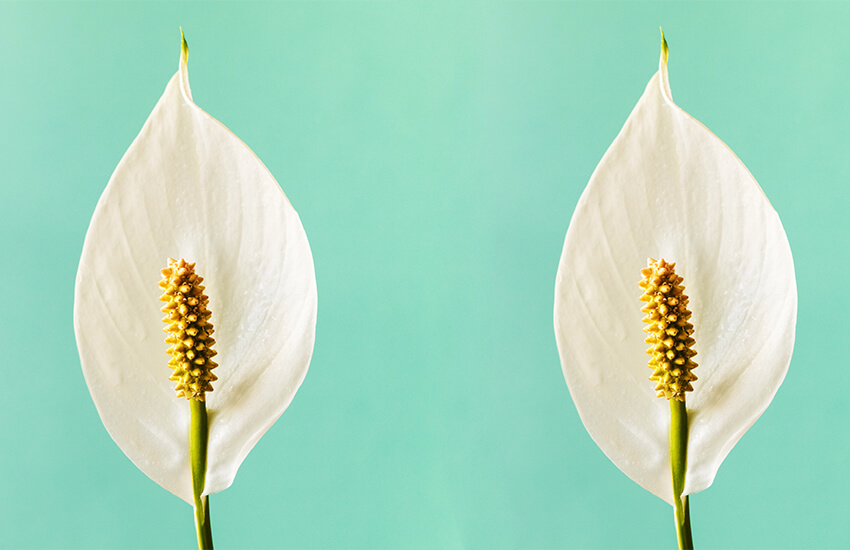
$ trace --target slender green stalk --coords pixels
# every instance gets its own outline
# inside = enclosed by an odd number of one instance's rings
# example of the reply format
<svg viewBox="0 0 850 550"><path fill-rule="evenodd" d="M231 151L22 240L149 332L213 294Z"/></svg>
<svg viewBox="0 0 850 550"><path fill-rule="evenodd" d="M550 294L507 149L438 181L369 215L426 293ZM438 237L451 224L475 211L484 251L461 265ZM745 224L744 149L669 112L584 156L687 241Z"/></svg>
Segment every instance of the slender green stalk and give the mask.
<svg viewBox="0 0 850 550"><path fill-rule="evenodd" d="M197 399L189 399L191 409L190 424L190 435L189 440L194 502L195 520L199 550L213 550L213 543L210 522L208 496L202 496L205 485L208 433L208 420L205 402Z"/></svg>
<svg viewBox="0 0 850 550"><path fill-rule="evenodd" d="M682 496L684 489L687 460L688 428L688 420L685 402L674 398L669 400L671 413L670 438L670 452L672 479L675 508L675 516L678 544L680 550L694 550L690 522L688 499L687 495Z"/></svg>

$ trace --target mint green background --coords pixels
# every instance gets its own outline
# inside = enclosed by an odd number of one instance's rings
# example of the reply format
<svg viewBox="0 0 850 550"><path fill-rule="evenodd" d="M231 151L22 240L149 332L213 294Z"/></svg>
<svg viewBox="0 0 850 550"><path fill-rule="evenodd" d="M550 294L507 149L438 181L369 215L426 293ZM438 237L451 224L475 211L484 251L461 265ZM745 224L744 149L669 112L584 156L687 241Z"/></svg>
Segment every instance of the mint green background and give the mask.
<svg viewBox="0 0 850 550"><path fill-rule="evenodd" d="M3 377L0 389L0 548L190 548L195 544L191 508L147 479L120 451L102 427L81 375L72 326L74 279L86 227L108 178L177 68L180 24L190 42L192 87L197 103L239 135L269 167L299 212L313 248L319 289L318 335L310 372L290 408L246 459L232 488L210 498L217 548L669 548L675 546L671 507L627 479L595 446L577 416L560 371L551 322L554 278L567 225L581 190L657 68L660 24L669 36L671 83L678 103L722 138L749 167L781 216L795 256L800 302L795 355L787 378L770 408L732 451L710 489L691 498L697 548L850 548L847 522L850 450L847 341L850 150L850 5L843 3L490 2L464 4L383 2L299 3L0 3L0 345Z"/></svg>

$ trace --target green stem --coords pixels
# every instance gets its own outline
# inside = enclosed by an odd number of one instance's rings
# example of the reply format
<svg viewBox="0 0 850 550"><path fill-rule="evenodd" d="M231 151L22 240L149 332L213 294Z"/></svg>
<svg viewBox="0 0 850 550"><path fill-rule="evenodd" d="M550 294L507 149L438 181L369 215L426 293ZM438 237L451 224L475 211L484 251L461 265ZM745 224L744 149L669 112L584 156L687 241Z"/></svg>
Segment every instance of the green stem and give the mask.
<svg viewBox="0 0 850 550"><path fill-rule="evenodd" d="M194 502L195 520L199 550L213 550L213 545L209 511L208 496L202 496L205 485L208 433L208 421L205 401L194 399L189 399L191 412L190 419L190 433L189 442Z"/></svg>
<svg viewBox="0 0 850 550"><path fill-rule="evenodd" d="M679 550L693 550L694 546L691 533L688 495L682 496L684 489L687 460L688 430L688 420L685 402L677 399L670 399L671 420L670 429L670 454L676 525L678 544Z"/></svg>

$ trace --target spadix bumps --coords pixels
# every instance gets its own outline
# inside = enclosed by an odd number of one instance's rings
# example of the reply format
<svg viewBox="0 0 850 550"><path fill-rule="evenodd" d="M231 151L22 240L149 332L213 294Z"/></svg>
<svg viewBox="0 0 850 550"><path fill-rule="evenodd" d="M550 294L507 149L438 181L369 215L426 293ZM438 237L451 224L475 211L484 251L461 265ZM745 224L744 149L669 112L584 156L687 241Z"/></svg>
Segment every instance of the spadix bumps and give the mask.
<svg viewBox="0 0 850 550"><path fill-rule="evenodd" d="M211 372L218 364L211 360L217 353L212 348L216 341L211 337L214 330L210 322L211 312L207 309L209 297L204 294L203 278L194 272L195 264L189 264L183 258L178 261L169 258L169 266L161 271L162 279L159 284L164 293L160 300L167 303L161 310L165 315L163 321L168 325L164 330L168 335L166 343L170 345L168 352L171 357L169 365L174 371L170 379L175 382L177 394L188 399L205 400L205 392L214 390L210 382L217 380L216 375Z"/></svg>
<svg viewBox="0 0 850 550"><path fill-rule="evenodd" d="M648 267L640 271L644 279L638 284L645 291L640 300L648 303L641 310L647 316L642 320L649 325L642 330L649 334L645 342L651 346L646 352L651 356L649 367L654 370L649 379L657 382L655 389L660 397L685 401L685 392L693 391L692 382L698 379L691 371L698 365L690 359L697 353L693 349L695 342L692 336L694 329L689 320L692 314L688 309L688 296L684 294L683 278L675 273L675 263L667 263L664 259L656 260L649 258Z"/></svg>

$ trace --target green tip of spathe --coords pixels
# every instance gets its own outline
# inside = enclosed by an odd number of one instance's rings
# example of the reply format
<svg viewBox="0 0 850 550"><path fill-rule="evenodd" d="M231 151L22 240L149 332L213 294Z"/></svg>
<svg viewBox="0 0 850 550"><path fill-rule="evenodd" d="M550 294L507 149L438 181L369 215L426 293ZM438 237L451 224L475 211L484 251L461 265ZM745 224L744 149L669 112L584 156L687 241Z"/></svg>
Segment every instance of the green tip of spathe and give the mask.
<svg viewBox="0 0 850 550"><path fill-rule="evenodd" d="M669 51L668 45L663 31L663 28L659 27L661 34L661 40L662 38L661 46L661 50L663 61L666 65L668 59Z"/></svg>
<svg viewBox="0 0 850 550"><path fill-rule="evenodd" d="M181 62L188 64L188 54L189 52L187 43L183 32L182 27L180 27L181 37Z"/></svg>

